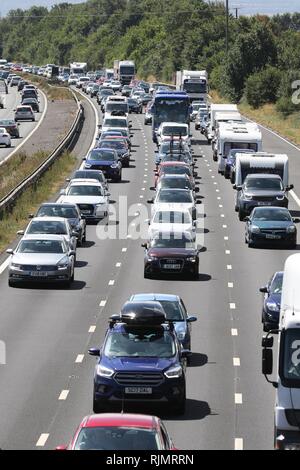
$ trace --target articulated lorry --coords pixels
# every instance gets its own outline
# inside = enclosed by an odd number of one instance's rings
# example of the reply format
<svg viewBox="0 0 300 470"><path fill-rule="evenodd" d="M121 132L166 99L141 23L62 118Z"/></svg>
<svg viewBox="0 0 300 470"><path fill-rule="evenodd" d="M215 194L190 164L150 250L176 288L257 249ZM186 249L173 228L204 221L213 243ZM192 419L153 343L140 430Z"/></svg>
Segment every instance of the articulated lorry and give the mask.
<svg viewBox="0 0 300 470"><path fill-rule="evenodd" d="M115 79L120 81L122 85L129 85L132 80L133 79L134 79L136 73L134 61L128 60L123 61L115 60L114 63L114 75Z"/></svg>
<svg viewBox="0 0 300 470"><path fill-rule="evenodd" d="M208 75L206 70L196 71L185 70L181 71L176 71L176 89L182 91L186 91L189 97L191 102L194 101L207 102L208 84Z"/></svg>

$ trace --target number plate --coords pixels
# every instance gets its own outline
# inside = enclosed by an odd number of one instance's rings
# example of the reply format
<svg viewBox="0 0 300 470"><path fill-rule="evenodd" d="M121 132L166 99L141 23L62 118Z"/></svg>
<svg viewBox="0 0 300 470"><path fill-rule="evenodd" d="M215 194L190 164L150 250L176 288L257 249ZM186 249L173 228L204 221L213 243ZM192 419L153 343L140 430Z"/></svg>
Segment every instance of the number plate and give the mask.
<svg viewBox="0 0 300 470"><path fill-rule="evenodd" d="M281 237L280 235L266 234L266 239L278 240L282 238Z"/></svg>
<svg viewBox="0 0 300 470"><path fill-rule="evenodd" d="M258 206L271 206L272 204L272 202L258 202Z"/></svg>
<svg viewBox="0 0 300 470"><path fill-rule="evenodd" d="M163 267L164 269L168 269L175 270L181 269L181 265L179 264L164 264Z"/></svg>
<svg viewBox="0 0 300 470"><path fill-rule="evenodd" d="M128 394L148 394L146 395L152 394L152 388L150 387L126 387L125 389L125 393Z"/></svg>
<svg viewBox="0 0 300 470"><path fill-rule="evenodd" d="M35 272L31 272L30 275L34 277L47 277L48 273L47 272L37 271Z"/></svg>

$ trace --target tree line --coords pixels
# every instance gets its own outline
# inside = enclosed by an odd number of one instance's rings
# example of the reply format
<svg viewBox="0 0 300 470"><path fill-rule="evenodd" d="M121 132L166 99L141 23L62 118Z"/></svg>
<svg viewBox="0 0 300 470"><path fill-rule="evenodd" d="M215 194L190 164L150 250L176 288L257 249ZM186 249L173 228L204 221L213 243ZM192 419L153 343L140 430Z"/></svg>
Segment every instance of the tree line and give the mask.
<svg viewBox="0 0 300 470"><path fill-rule="evenodd" d="M229 18L229 51L226 55L226 19L224 2L218 1L207 2L199 0L89 0L85 3L72 5L67 3L56 5L49 10L43 7L33 7L27 10L11 10L8 15L0 20L0 55L9 60L40 65L47 63L66 65L73 61L87 62L90 68L112 67L114 59L135 59L140 78L154 77L159 80L170 81L174 78L174 71L182 69L208 69L211 86L224 96L233 101L247 100L251 106L258 107L265 103L275 103L279 111L287 115L300 109L292 100L293 92L292 83L300 79L300 13L279 15L271 17L264 16Z"/></svg>

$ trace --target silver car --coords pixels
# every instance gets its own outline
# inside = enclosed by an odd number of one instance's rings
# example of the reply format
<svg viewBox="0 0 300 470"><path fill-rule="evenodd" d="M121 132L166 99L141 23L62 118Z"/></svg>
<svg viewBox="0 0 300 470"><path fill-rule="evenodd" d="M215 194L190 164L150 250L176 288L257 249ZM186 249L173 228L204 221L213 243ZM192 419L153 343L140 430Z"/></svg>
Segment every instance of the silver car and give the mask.
<svg viewBox="0 0 300 470"><path fill-rule="evenodd" d="M6 252L11 255L8 270L8 284L12 287L21 282L58 282L69 287L74 280L74 275L75 251L71 250L63 235L25 235L20 241L15 250L9 249Z"/></svg>
<svg viewBox="0 0 300 470"><path fill-rule="evenodd" d="M31 106L27 105L21 105L17 107L15 111L15 117L14 117L16 122L22 120L28 120L35 121L35 116Z"/></svg>
<svg viewBox="0 0 300 470"><path fill-rule="evenodd" d="M68 220L64 218L60 217L34 217L29 223L25 231L21 230L16 233L19 235L40 235L44 234L63 235L69 246L71 251L72 250L76 251L78 232L73 231Z"/></svg>

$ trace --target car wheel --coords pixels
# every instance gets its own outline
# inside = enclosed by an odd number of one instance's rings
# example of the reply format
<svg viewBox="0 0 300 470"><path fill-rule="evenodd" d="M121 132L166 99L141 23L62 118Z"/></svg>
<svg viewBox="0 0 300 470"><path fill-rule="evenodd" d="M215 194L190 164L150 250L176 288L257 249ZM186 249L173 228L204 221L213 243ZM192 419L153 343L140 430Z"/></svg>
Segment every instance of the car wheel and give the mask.
<svg viewBox="0 0 300 470"><path fill-rule="evenodd" d="M9 288L10 287L15 287L16 285L15 281L11 280L10 278L8 281Z"/></svg>
<svg viewBox="0 0 300 470"><path fill-rule="evenodd" d="M252 242L250 238L249 237L248 244L248 248L252 248L256 245L253 243L253 240Z"/></svg>
<svg viewBox="0 0 300 470"><path fill-rule="evenodd" d="M94 399L93 400L93 412L96 414L100 413L106 410L105 409L105 408L99 404L99 402Z"/></svg>
<svg viewBox="0 0 300 470"><path fill-rule="evenodd" d="M246 216L247 215L243 212L245 211L239 210L239 219L240 221L244 221L244 220Z"/></svg>
<svg viewBox="0 0 300 470"><path fill-rule="evenodd" d="M151 279L152 276L144 269L144 278L147 279Z"/></svg>
<svg viewBox="0 0 300 470"><path fill-rule="evenodd" d="M10 142L9 144L5 146L8 148L10 148L11 147L11 143Z"/></svg>

